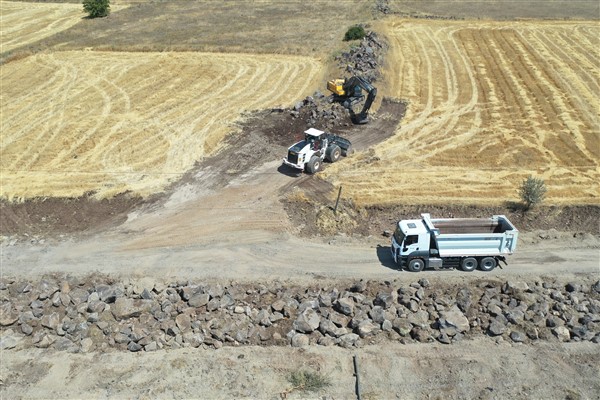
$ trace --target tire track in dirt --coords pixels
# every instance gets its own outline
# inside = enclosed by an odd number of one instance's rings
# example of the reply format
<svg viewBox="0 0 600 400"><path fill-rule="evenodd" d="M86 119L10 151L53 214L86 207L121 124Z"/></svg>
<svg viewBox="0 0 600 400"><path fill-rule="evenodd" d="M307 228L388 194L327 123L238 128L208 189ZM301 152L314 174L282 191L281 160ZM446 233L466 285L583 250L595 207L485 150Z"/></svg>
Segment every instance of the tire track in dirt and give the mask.
<svg viewBox="0 0 600 400"><path fill-rule="evenodd" d="M50 70L41 102L32 102L31 90L13 91L2 96L2 106L10 104L15 120L3 130L2 168L7 172L2 194L4 198L46 196L77 196L91 190L97 192L100 198L129 190L144 195L159 191L179 177L198 160L219 148L225 135L236 130L236 121L244 110L286 106L306 95L322 77L323 69L321 63L312 58L275 55L266 56L192 53L143 54L80 52L61 52L35 55L35 62L44 64ZM8 64L2 71L2 79L9 83L13 71L31 67L31 60L25 59ZM35 136L28 132L35 126Z"/></svg>

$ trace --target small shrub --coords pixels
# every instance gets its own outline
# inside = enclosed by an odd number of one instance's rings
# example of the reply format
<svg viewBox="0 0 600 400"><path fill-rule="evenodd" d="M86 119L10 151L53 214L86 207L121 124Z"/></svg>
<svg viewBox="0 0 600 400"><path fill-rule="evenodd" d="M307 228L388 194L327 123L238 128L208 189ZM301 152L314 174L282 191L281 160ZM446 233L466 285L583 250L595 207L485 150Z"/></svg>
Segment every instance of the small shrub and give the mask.
<svg viewBox="0 0 600 400"><path fill-rule="evenodd" d="M542 179L534 178L533 176L529 176L528 178L523 181L521 186L519 190L519 195L525 206L526 210L542 202L547 190L544 182Z"/></svg>
<svg viewBox="0 0 600 400"><path fill-rule="evenodd" d="M84 11L88 14L89 18L94 18L105 17L109 15L110 9L110 0L83 0L83 7Z"/></svg>
<svg viewBox="0 0 600 400"><path fill-rule="evenodd" d="M308 371L295 371L290 374L288 380L294 386L289 391L295 390L315 392L320 390L331 385L329 379L321 374Z"/></svg>
<svg viewBox="0 0 600 400"><path fill-rule="evenodd" d="M344 41L348 41L361 39L365 37L366 33L363 27L359 25L357 25L348 29L344 37Z"/></svg>

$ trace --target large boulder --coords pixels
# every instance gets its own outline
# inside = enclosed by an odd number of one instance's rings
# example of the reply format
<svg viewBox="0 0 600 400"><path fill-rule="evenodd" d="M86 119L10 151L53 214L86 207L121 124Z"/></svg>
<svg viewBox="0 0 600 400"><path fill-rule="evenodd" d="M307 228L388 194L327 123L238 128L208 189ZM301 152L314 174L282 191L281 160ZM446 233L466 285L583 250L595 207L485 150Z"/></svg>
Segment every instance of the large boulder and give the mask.
<svg viewBox="0 0 600 400"><path fill-rule="evenodd" d="M360 337L356 334L352 333L348 333L339 337L339 345L346 348L351 347L356 345Z"/></svg>
<svg viewBox="0 0 600 400"><path fill-rule="evenodd" d="M373 324L370 320L366 319L359 323L358 327L357 328L357 332L361 338L367 337L368 336L375 335L380 330L378 325Z"/></svg>
<svg viewBox="0 0 600 400"><path fill-rule="evenodd" d="M13 324L18 321L19 317L18 313L12 309L12 304L9 302L0 305L0 326L9 326Z"/></svg>
<svg viewBox="0 0 600 400"><path fill-rule="evenodd" d="M189 298L188 302L189 306L194 307L201 307L207 305L211 297L207 294L201 293L195 293Z"/></svg>
<svg viewBox="0 0 600 400"><path fill-rule="evenodd" d="M317 312L311 308L308 308L298 315L297 319L293 322L293 327L296 331L304 333L311 333L319 327L321 320L321 318Z"/></svg>
<svg viewBox="0 0 600 400"><path fill-rule="evenodd" d="M452 327L458 331L462 333L470 331L470 326L469 321L466 317L457 306L455 306L449 310L440 312L440 317L438 321L441 329Z"/></svg>
<svg viewBox="0 0 600 400"><path fill-rule="evenodd" d="M347 298L341 298L337 300L334 304L334 309L339 312L345 315L352 316L354 313L354 309L355 305L353 300L350 298L345 297Z"/></svg>
<svg viewBox="0 0 600 400"><path fill-rule="evenodd" d="M298 333L297 333L293 335L291 339L291 343L292 347L304 347L309 345L310 341L308 336L304 334Z"/></svg>
<svg viewBox="0 0 600 400"><path fill-rule="evenodd" d="M143 300L121 297L116 300L114 304L111 308L111 311L115 319L122 320L134 317L139 317L142 313L150 311L153 303L151 300Z"/></svg>

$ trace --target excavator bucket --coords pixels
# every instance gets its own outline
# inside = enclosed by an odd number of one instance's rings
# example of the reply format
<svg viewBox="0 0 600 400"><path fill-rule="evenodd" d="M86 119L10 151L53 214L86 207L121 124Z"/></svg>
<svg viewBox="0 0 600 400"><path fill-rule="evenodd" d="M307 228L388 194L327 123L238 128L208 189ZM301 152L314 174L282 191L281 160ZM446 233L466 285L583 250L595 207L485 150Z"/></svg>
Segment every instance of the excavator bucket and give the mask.
<svg viewBox="0 0 600 400"><path fill-rule="evenodd" d="M352 118L352 122L355 124L367 124L369 121L369 119L367 115L359 114L354 114Z"/></svg>

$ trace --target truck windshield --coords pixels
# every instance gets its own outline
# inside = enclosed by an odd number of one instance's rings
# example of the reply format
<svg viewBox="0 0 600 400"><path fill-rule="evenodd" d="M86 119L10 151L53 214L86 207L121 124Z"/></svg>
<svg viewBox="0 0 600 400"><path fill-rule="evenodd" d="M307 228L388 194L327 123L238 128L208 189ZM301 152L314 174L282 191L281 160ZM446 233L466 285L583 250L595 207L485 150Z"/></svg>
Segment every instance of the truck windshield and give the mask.
<svg viewBox="0 0 600 400"><path fill-rule="evenodd" d="M398 227L397 227L394 233L394 237L396 241L399 245L402 244L402 243L404 239L404 235L400 228Z"/></svg>

